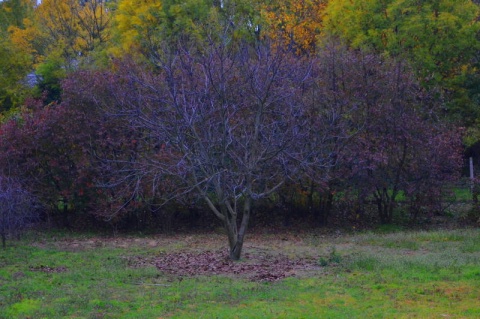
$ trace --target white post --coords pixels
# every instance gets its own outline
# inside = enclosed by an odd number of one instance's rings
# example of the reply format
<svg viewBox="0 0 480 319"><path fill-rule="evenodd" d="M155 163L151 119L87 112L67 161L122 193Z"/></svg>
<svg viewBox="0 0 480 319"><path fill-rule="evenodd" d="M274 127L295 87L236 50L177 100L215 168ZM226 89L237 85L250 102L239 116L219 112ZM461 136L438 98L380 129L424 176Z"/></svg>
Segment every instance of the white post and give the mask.
<svg viewBox="0 0 480 319"><path fill-rule="evenodd" d="M474 195L474 176L473 163L473 159L471 156L469 159L470 177L470 186L472 195ZM475 201L475 198L474 199Z"/></svg>

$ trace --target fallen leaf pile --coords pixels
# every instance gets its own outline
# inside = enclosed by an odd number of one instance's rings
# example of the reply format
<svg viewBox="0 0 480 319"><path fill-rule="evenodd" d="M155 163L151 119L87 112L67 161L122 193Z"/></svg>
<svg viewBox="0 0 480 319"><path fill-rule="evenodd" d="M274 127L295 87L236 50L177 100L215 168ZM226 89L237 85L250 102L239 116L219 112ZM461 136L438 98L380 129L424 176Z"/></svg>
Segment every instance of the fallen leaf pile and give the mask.
<svg viewBox="0 0 480 319"><path fill-rule="evenodd" d="M314 260L305 258L299 259L290 259L285 255L252 254L246 253L241 261L234 262L228 258L228 253L222 249L217 251L205 251L200 253L184 252L164 254L148 260L140 257L130 258L130 264L137 267L149 264L154 266L163 273L179 276L185 276L189 277L194 276L229 275L248 278L253 281L262 282L273 282L288 277L295 276L299 272L308 270L319 269Z"/></svg>

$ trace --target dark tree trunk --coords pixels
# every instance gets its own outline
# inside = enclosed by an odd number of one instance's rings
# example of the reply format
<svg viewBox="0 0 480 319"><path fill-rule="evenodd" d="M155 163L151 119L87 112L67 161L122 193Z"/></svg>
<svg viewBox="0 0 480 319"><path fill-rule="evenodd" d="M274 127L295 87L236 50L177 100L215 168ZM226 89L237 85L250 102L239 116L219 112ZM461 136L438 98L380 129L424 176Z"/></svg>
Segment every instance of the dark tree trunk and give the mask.
<svg viewBox="0 0 480 319"><path fill-rule="evenodd" d="M387 189L383 188L384 189L377 189L374 195L376 200L378 212L379 214L381 224L388 224L392 222L393 218L393 211L395 204L396 191L390 196Z"/></svg>
<svg viewBox="0 0 480 319"><path fill-rule="evenodd" d="M242 213L240 225L238 223L236 216L229 213L227 209L228 208L224 208L224 213L226 217L224 223L225 229L226 229L229 242L229 259L236 261L240 259L243 247L245 236L248 226L251 213L252 199L245 199L244 207Z"/></svg>
<svg viewBox="0 0 480 319"><path fill-rule="evenodd" d="M319 194L319 200L318 207L314 208L314 211L312 212L314 216L315 224L318 226L327 226L331 210L333 203L333 195L331 191L321 194Z"/></svg>

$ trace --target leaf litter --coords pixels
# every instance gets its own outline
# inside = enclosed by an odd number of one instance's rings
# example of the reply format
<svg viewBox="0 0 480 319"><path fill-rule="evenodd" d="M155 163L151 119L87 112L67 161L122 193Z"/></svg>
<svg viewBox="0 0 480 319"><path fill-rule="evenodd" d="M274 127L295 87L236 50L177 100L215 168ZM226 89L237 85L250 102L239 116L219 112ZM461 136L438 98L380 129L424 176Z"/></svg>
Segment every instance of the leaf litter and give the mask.
<svg viewBox="0 0 480 319"><path fill-rule="evenodd" d="M136 267L155 266L160 272L171 275L182 277L207 276L223 275L228 276L242 277L257 282L274 282L285 278L299 275L306 272L321 269L313 258L295 258L293 259L281 254L253 253L245 253L241 261L233 261L228 258L228 250L222 249L213 251L209 250L201 252L187 252L167 253L152 257L128 257L129 266Z"/></svg>

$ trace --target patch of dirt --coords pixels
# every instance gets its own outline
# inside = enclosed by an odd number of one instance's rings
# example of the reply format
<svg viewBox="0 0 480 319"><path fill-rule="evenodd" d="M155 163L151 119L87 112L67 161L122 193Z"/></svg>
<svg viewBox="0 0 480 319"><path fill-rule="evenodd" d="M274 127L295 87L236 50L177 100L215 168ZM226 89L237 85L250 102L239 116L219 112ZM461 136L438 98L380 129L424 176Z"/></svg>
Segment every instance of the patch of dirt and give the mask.
<svg viewBox="0 0 480 319"><path fill-rule="evenodd" d="M29 267L30 272L31 271L49 273L58 273L65 272L68 270L67 268L63 266L55 267L50 267L45 265L42 265L38 266L33 266Z"/></svg>
<svg viewBox="0 0 480 319"><path fill-rule="evenodd" d="M168 274L182 277L223 275L247 278L250 280L258 282L271 282L280 280L287 277L297 276L307 272L321 269L313 258L299 258L291 259L284 255L274 255L263 253L245 253L241 261L235 262L229 259L227 251L223 250L218 250L214 251L206 251L198 253L192 252L183 252L163 254L159 256L149 258L141 257L131 257L127 258L131 267L139 267L153 265L162 272Z"/></svg>
<svg viewBox="0 0 480 319"><path fill-rule="evenodd" d="M41 248L54 247L61 250L70 251L74 252L100 248L114 248L127 249L135 247L152 248L158 247L166 249L177 249L181 248L198 249L204 247L213 247L217 248L224 245L226 237L220 234L207 234L203 235L160 235L142 238L120 236L116 237L99 237L77 238L60 238L47 241L36 241L33 246Z"/></svg>
<svg viewBox="0 0 480 319"><path fill-rule="evenodd" d="M12 275L13 279L18 279L23 278L25 277L25 273L21 272L16 272Z"/></svg>

